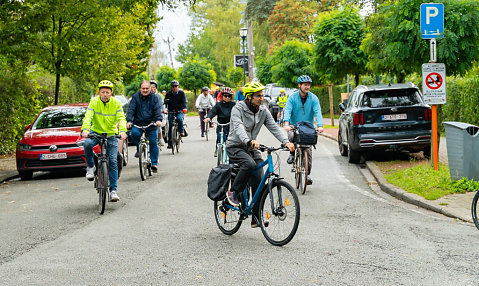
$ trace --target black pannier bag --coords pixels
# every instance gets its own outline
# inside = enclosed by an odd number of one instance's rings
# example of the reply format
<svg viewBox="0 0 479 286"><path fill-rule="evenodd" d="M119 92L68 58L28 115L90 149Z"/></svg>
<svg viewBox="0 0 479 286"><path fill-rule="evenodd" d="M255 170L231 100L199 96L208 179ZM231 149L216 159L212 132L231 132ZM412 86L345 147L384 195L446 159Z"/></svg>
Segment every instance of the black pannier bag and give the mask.
<svg viewBox="0 0 479 286"><path fill-rule="evenodd" d="M309 122L305 121L300 121L295 124L296 129L294 133L294 138L293 140L295 144L302 145L316 145L317 141L317 135L316 130L313 124Z"/></svg>
<svg viewBox="0 0 479 286"><path fill-rule="evenodd" d="M208 180L208 187L207 194L210 199L214 201L218 201L222 200L226 197L226 193L228 189L232 171L232 166L230 165L223 164L217 166L213 168L210 172Z"/></svg>

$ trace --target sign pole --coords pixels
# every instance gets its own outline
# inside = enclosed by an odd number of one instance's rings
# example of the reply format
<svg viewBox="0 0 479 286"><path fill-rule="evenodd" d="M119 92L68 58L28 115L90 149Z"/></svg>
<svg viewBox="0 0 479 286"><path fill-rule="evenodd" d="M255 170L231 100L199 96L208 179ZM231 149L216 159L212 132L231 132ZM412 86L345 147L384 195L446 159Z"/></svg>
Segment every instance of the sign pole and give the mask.
<svg viewBox="0 0 479 286"><path fill-rule="evenodd" d="M431 112L432 112L432 136L433 166L434 170L438 171L438 135L437 137L438 131L437 108L437 104L433 104ZM430 43L430 50L431 48L430 57L430 62L431 64L436 62L436 40L431 38ZM445 77L443 80L445 81Z"/></svg>

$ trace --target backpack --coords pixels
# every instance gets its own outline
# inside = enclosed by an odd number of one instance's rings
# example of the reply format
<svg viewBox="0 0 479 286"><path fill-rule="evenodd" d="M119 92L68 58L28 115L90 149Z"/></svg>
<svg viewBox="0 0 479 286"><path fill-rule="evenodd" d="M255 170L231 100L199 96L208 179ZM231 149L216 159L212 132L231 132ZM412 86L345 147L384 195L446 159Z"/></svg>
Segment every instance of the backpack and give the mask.
<svg viewBox="0 0 479 286"><path fill-rule="evenodd" d="M208 185L207 194L210 199L214 201L221 201L226 197L226 193L228 189L230 180L231 178L232 166L223 164L215 167L211 169L208 179Z"/></svg>
<svg viewBox="0 0 479 286"><path fill-rule="evenodd" d="M295 124L296 129L294 133L294 136L293 141L295 144L302 145L316 145L317 143L317 135L316 130L314 126L311 122L305 121L300 121Z"/></svg>

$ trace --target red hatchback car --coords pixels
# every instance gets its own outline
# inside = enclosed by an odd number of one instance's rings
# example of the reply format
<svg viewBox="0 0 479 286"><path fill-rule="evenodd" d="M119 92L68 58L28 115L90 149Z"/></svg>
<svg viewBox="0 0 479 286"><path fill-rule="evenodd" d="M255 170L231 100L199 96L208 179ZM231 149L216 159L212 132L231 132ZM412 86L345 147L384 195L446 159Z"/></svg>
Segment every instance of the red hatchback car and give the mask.
<svg viewBox="0 0 479 286"><path fill-rule="evenodd" d="M88 104L86 103L51 106L43 109L33 122L26 127L26 132L20 140L17 146L16 157L17 169L22 180L27 180L32 178L33 172L69 168L86 168L86 162L83 146L85 138L80 137L81 126ZM94 152L99 152L99 146L94 147Z"/></svg>

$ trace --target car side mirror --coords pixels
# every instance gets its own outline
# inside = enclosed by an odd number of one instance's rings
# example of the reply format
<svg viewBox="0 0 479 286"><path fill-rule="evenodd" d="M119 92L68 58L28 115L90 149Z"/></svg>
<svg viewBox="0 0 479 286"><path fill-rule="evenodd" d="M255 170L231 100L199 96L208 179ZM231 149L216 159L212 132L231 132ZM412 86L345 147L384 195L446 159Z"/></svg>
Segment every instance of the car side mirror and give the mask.
<svg viewBox="0 0 479 286"><path fill-rule="evenodd" d="M27 124L29 125L25 126L25 131L26 131L31 128L32 124Z"/></svg>
<svg viewBox="0 0 479 286"><path fill-rule="evenodd" d="M344 103L340 103L339 106L339 107L341 111L345 111L346 107Z"/></svg>

